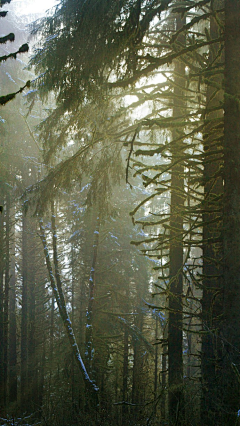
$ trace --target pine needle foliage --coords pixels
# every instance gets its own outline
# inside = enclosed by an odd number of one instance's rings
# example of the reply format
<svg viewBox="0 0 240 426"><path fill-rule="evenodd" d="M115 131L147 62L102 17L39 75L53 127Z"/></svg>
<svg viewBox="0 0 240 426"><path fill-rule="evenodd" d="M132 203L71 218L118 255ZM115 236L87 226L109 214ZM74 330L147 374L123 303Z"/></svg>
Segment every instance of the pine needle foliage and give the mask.
<svg viewBox="0 0 240 426"><path fill-rule="evenodd" d="M84 100L86 95L92 97L99 86L104 86L112 69L117 77L122 74L131 75L137 66L137 52L141 47L141 43L153 19L166 9L170 1L164 0L160 2L154 0L143 2L136 0L127 0L117 1L109 0L96 2L92 0L82 1L62 1L56 9L54 15L43 19L40 23L35 24L33 32L41 35L45 41L36 51L30 63L36 66L36 71L42 73L39 78L40 82L41 92L46 95L49 91L57 89L58 93L57 101L62 103L66 109L74 109L74 105ZM75 97L76 103L72 102Z"/></svg>
<svg viewBox="0 0 240 426"><path fill-rule="evenodd" d="M10 94L0 96L0 105L4 106L4 105L10 101L15 98L16 95L23 92L25 88L29 88L30 86L30 81L27 81L26 84L17 91L13 93L8 93ZM0 56L0 63L5 61L11 58L16 59L18 54L28 52L29 48L28 44L24 43L18 50L14 52L7 55ZM4 44L8 42L14 42L16 36L12 33L10 33L2 37L0 37L0 44ZM6 11L0 11L0 18L5 18L8 12ZM10 1L12 0L6 1L1 0L0 6L1 8L4 4L12 2Z"/></svg>
<svg viewBox="0 0 240 426"><path fill-rule="evenodd" d="M192 1L156 2L152 1L104 2L61 2L54 15L35 27L46 40L37 52L31 62L41 74L38 81L40 92L44 98L54 90L56 94L56 108L52 116L52 141L57 133L57 123L66 119L67 114L77 117L76 111L92 102L98 105L111 93L120 96L130 87L137 98L135 106L148 105L148 115L137 119L131 129L115 129L114 138L121 141L125 137L125 144L129 149L127 165L134 170L136 176L142 176L143 186L150 192L133 209L131 215L134 222L142 226L145 231L134 244L142 246L142 252L156 261L155 270L159 273L156 287L162 289L168 297L173 299L172 283L181 273L184 277L184 291L181 297L187 313L184 317L184 325L189 324L189 333L194 332L189 316L198 318L197 327L202 330L202 341L206 343L204 334L211 333L217 338L220 325L218 303L222 308L221 293L221 256L223 232L222 225L224 199L223 195L224 163L223 134L224 126L223 71L224 29L223 8L221 2L204 0L198 2ZM176 190L177 196L185 200L181 208L170 211L169 204L172 192L171 184L174 172L178 169L184 184ZM175 243L183 243L183 262L174 278L170 273L170 247ZM184 93L182 97L185 107L184 113L173 114L174 106L179 100L179 77L184 79ZM60 134L58 142L46 151L46 158L56 152L63 144ZM184 223L179 233L172 220L172 213ZM176 30L175 22L178 15L187 19L180 29ZM185 68L185 75L179 76L175 65L179 61ZM150 85L146 78L156 79L160 74L164 82ZM210 315L206 315L206 296L210 301ZM211 264L217 265L213 272L205 266ZM214 35L210 32L213 22L216 28ZM214 352L214 369L216 369L217 357ZM67 136L70 121L65 122ZM55 53L58 61L53 63ZM207 249L211 245L211 253Z"/></svg>

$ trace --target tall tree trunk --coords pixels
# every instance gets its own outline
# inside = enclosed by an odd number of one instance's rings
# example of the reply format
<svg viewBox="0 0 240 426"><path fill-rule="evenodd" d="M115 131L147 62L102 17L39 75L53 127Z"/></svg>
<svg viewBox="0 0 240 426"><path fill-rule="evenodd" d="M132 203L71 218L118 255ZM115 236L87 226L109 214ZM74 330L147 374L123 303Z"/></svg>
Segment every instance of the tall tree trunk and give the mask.
<svg viewBox="0 0 240 426"><path fill-rule="evenodd" d="M0 211L0 409L4 410L3 409L5 405L4 400L5 400L4 393L4 336L3 332L4 328L3 306L4 296L4 284L3 282L4 274L4 224L3 213ZM3 188L0 183L0 205L4 206Z"/></svg>
<svg viewBox="0 0 240 426"><path fill-rule="evenodd" d="M21 329L21 389L20 393L21 401L21 406L22 410L26 410L27 406L27 393L28 389L27 376L27 363L28 361L27 357L28 349L27 345L28 341L28 335L27 331L28 327L28 247L27 224L27 218L25 213L23 211L22 222L22 296Z"/></svg>
<svg viewBox="0 0 240 426"><path fill-rule="evenodd" d="M128 355L129 349L128 351L129 337L129 333L127 328L125 325L124 331L124 335L123 362L123 372L122 393L123 402L122 409L122 426L124 426L128 424L128 407L127 403L128 397L128 359L129 353Z"/></svg>
<svg viewBox="0 0 240 426"><path fill-rule="evenodd" d="M238 417L240 394L240 335L239 331L240 317L240 200L240 82L240 4L239 0L225 0L225 95L224 108L225 112L224 119L224 196L223 229L224 269L224 319L223 342L225 350L224 358L223 385L224 400L222 425L226 426L239 424Z"/></svg>
<svg viewBox="0 0 240 426"><path fill-rule="evenodd" d="M38 386L38 406L42 411L44 392L44 380L45 374L46 356L46 350L45 331L43 334L43 342L42 353L40 363L39 381Z"/></svg>
<svg viewBox="0 0 240 426"><path fill-rule="evenodd" d="M179 140L173 144L172 153L171 199L170 233L169 268L169 277L170 281L169 294L169 312L168 335L168 381L169 391L168 395L169 413L169 424L174 425L176 424L181 425L184 417L183 378L183 343L182 322L183 316L182 311L183 277L182 273L183 263L183 222L184 198L184 166L179 157L183 151L182 128L179 132L175 130L173 132L173 140ZM185 65L179 61L176 61L175 68L175 83L174 96L173 117L177 117L184 114L184 108L185 104L183 99L185 82ZM180 15L177 15L176 22L176 31L180 30L185 23L185 19L181 19ZM184 35L178 36L178 42L183 45L185 41Z"/></svg>
<svg viewBox="0 0 240 426"><path fill-rule="evenodd" d="M157 414L158 399L159 381L159 379L158 381L159 375L159 346L157 343L159 331L158 332L159 327L159 323L158 318L156 315L155 322L155 344L154 363L154 398L155 400L153 412L155 418Z"/></svg>
<svg viewBox="0 0 240 426"><path fill-rule="evenodd" d="M4 390L5 406L7 403L8 370L9 362L8 358L9 352L9 295L9 291L10 269L10 196L9 191L7 191L6 198L6 208L5 221L6 225L5 240L5 278L4 301L4 320L3 318L4 324Z"/></svg>
<svg viewBox="0 0 240 426"><path fill-rule="evenodd" d="M40 236L43 246L45 258L51 286L56 301L58 306L60 315L72 350L74 355L75 360L82 376L87 390L88 390L89 404L94 408L96 408L98 404L98 388L95 384L90 378L86 369L79 350L76 340L71 321L67 312L66 305L62 288L62 284L60 274L58 263L57 246L57 241L55 219L55 215L53 210L52 212L52 221L53 243L54 268L55 270L55 279L54 276L53 269L51 263L46 239L42 219L39 223L40 227Z"/></svg>
<svg viewBox="0 0 240 426"><path fill-rule="evenodd" d="M133 338L133 361L132 384L132 403L136 406L133 406L133 421L137 422L137 418L139 415L139 406L142 402L142 371L143 363L142 350L141 352L142 346L140 340L137 338ZM142 333L143 327L143 313L140 305L141 301L141 293L138 302L138 306L136 312L137 313L136 317L135 324L138 330Z"/></svg>
<svg viewBox="0 0 240 426"><path fill-rule="evenodd" d="M9 402L12 403L17 401L17 334L16 311L16 287L15 264L15 232L14 223L13 221L12 231L13 229L13 234L11 246L10 274L10 284L9 307ZM12 211L14 217L15 208L13 207ZM15 221L15 217L13 220Z"/></svg>
<svg viewBox="0 0 240 426"><path fill-rule="evenodd" d="M92 263L91 268L89 282L89 295L87 312L86 319L86 333L85 338L86 352L86 365L91 376L92 374L92 365L94 353L93 338L93 311L94 307L95 289L95 271L97 262L97 258L99 242L100 222L101 224L100 215L97 218L96 228L94 232L93 253Z"/></svg>
<svg viewBox="0 0 240 426"><path fill-rule="evenodd" d="M154 368L154 396L156 400L157 395L158 381L158 351L159 353L158 348L157 340L158 338L158 319L156 316L155 323L155 351Z"/></svg>
<svg viewBox="0 0 240 426"><path fill-rule="evenodd" d="M220 370L218 366L220 355L219 323L222 310L222 267L221 263L223 253L222 244L219 240L222 226L222 219L219 212L219 200L223 191L223 186L222 177L219 176L219 170L222 164L221 155L222 146L218 144L222 136L217 128L218 121L214 120L222 118L221 102L223 99L223 95L222 91L216 89L217 86L221 87L221 77L218 74L208 77L208 82L206 102L208 124L206 125L204 139L204 149L205 153L204 168L203 239L203 278L202 282L203 286L202 301L202 321L204 333L202 337L202 350L201 363L202 385L201 418L204 424L211 426L218 424L221 403L219 399L219 382L218 373ZM209 59L210 67L223 61L222 55L218 57L220 48L219 44L210 46ZM211 16L210 25L210 34L212 39L218 38L219 28L215 19ZM215 4L216 9L222 8L222 0L218 0ZM211 112L210 110L218 107L220 110ZM216 153L217 149L216 146L219 146L219 154ZM214 157L212 152L215 152Z"/></svg>
<svg viewBox="0 0 240 426"><path fill-rule="evenodd" d="M129 422L129 417L128 394L128 385L129 363L129 333L128 328L125 324L124 328L123 341L123 353L122 380L122 396L121 419L121 425L124 426L128 424ZM127 280L125 290L126 304L125 308L128 313L129 309L129 284Z"/></svg>
<svg viewBox="0 0 240 426"><path fill-rule="evenodd" d="M55 300L53 291L52 289L51 300L50 323L49 338L49 367L50 371L49 376L49 381L48 383L49 387L48 391L47 408L47 409L50 414L50 397L53 384L52 378L54 362L54 320ZM46 353L46 344L44 350Z"/></svg>
<svg viewBox="0 0 240 426"><path fill-rule="evenodd" d="M114 390L114 395L115 401L118 401L119 399L119 394L120 384L119 375L120 377L119 370L119 363L120 365L119 358L119 352L116 353L115 368L115 372L114 379L115 377ZM114 412L114 421L116 425L119 425L120 423L119 418L121 417L120 414L120 407L119 405L115 405Z"/></svg>
<svg viewBox="0 0 240 426"><path fill-rule="evenodd" d="M29 222L29 230L31 233L31 239L28 245L28 312L28 396L28 405L33 404L32 411L34 411L38 403L38 388L37 365L36 340L36 297L35 293L36 271L36 264L37 260L36 255L36 242L35 237L34 226L31 219Z"/></svg>
<svg viewBox="0 0 240 426"><path fill-rule="evenodd" d="M74 330L75 324L75 318L74 314L75 304L75 275L74 260L75 262L74 249L73 243L72 241L71 250L71 265L72 281L71 296L72 296L71 301L72 317L71 315L72 326ZM75 404L75 363L73 354L72 353L71 366L71 375L72 395L72 404Z"/></svg>
<svg viewBox="0 0 240 426"><path fill-rule="evenodd" d="M162 425L166 419L166 389L167 363L167 358L168 346L166 342L167 342L167 329L168 328L164 327L163 334L162 356L161 365L161 390L162 394L160 402L161 419Z"/></svg>

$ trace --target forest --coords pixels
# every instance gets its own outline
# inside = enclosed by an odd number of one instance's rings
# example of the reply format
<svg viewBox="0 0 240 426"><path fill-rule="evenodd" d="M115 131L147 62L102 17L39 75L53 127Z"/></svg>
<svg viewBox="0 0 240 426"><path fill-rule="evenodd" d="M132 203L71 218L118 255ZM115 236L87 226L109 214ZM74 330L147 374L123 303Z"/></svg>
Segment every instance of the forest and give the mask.
<svg viewBox="0 0 240 426"><path fill-rule="evenodd" d="M57 0L46 4L46 13L33 12L36 0L0 0L0 370L0 425L42 426L240 426L240 0Z"/></svg>

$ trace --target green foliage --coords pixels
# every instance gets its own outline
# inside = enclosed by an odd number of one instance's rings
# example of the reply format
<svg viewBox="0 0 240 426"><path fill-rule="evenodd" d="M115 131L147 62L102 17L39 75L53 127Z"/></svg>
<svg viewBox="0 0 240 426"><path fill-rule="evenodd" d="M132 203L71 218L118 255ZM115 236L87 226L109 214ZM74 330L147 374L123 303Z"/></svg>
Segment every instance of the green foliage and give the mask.
<svg viewBox="0 0 240 426"><path fill-rule="evenodd" d="M18 94L23 92L25 88L29 88L31 82L29 81L27 81L26 84L17 91L13 93L8 94L4 96L0 96L0 105L4 105L11 100L13 100L16 96Z"/></svg>
<svg viewBox="0 0 240 426"><path fill-rule="evenodd" d="M29 48L28 43L24 43L16 52L6 55L0 56L0 63L6 61L6 60L11 58L16 59L18 54L20 53L24 53L28 52ZM0 105L4 105L13 99L14 99L17 94L22 92L26 87L30 87L30 82L29 80L26 84L17 91L13 93L10 93L4 96L0 96ZM12 32L7 35L2 37L0 37L0 44L4 44L8 41L12 42L15 40L15 36ZM10 3L11 1L12 0L5 1L1 0L0 8L1 6L2 8L3 4ZM0 12L0 17L6 17L7 13L8 12Z"/></svg>
<svg viewBox="0 0 240 426"><path fill-rule="evenodd" d="M166 345L163 328L153 336L154 322L149 310L144 309L137 295L144 293L140 287L155 289L156 304L147 304L150 309L166 310L168 314L178 314L183 309L184 327L179 323L176 328L184 331L184 371L187 377L185 382L195 379L199 382L199 357L200 347L197 337L201 336L203 344L212 334L217 341L219 314L216 308L221 296L220 280L222 273L202 272L206 265L219 265L221 261L222 223L223 202L222 189L215 193L215 184L222 181L224 167L222 141L223 137L222 60L223 43L222 8L214 8L214 1L141 1L137 0L107 1L68 1L60 1L53 14L34 24L33 32L42 36L30 63L40 75L35 82L35 91L29 94L31 112L38 95L47 102L47 116L38 127L44 159L39 180L25 190L25 197L34 203L36 214L48 214L48 206L54 198L59 207L59 251L62 264L59 269L63 275L63 290L66 295L66 305L72 312L81 348L83 349L85 317L88 295L89 273L93 254L91 241L95 231L93 223L99 211L104 215L96 273L96 292L92 325L94 346L93 373L100 384L102 417L99 423L119 424L118 405L122 406L122 424L127 424L134 402L129 395L133 392L136 368L140 369L143 377L138 379L138 385L146 384L146 396L140 388L141 401L138 406L145 406L144 411L150 422L158 410L157 405L166 390L156 386L152 403L153 363L151 342L160 337L159 342ZM53 308L52 315L55 319L55 336L48 337L46 353L50 354L50 339L54 340L54 353L60 366L47 365L49 387L45 395L61 406L63 418L55 413L46 400L43 405L51 424L70 424L81 413L81 422L85 424L83 385L78 382L65 347L58 356L58 349L64 342L58 315ZM181 254L183 260L174 275L170 271L170 249L180 244L183 248ZM123 162L127 159L126 181L131 183L133 198L123 199L126 189L121 179L124 173ZM129 373L127 387L129 394L123 393L123 365L127 358ZM175 19L178 14L188 19L179 31L175 31ZM174 291L174 282L183 276L183 290L179 296ZM180 309L166 308L168 298L174 303L178 297ZM183 186L171 186L177 169ZM126 219L129 210L136 227L133 232ZM144 261L134 247L129 246L130 238L146 257ZM170 205L173 193L176 198L184 200L180 209L176 202ZM155 358L156 372L164 347ZM213 37L209 22L216 24L217 30ZM124 97L134 96L134 101L127 106ZM191 387L187 384L187 396L191 389L199 390L199 383ZM153 263L150 275L147 270L147 258ZM206 292L211 302L206 316ZM150 416L147 406L152 404L154 408ZM176 223L176 218L183 223L180 230ZM195 412L200 411L198 395L196 406ZM90 412L87 424L94 423ZM77 405L76 414L68 408ZM111 419L107 419L106 413L115 413ZM127 211L119 213L125 202ZM165 316L159 323L165 328ZM157 425L165 420L156 417ZM210 256L206 250L209 246L212 250ZM116 405L114 409L110 403L113 399ZM179 63L185 71L179 72ZM65 383L59 392L61 380ZM45 257L50 258L51 249ZM142 178L142 189L138 187Z"/></svg>
<svg viewBox="0 0 240 426"><path fill-rule="evenodd" d="M169 1L162 1L160 5L155 1L148 2L143 7L140 0L100 1L87 0L89 1L74 1L60 2L53 16L45 18L34 26L33 33L40 33L44 39L43 46L37 49L30 63L36 67L37 72L40 72L38 87L44 97L51 91L57 89L57 102L62 104L64 110L72 110L84 100L86 95L89 97L104 96L104 86L112 69L116 75L127 74L132 74L136 67L138 50L152 20L160 13L167 8ZM89 27L95 29L89 31Z"/></svg>
<svg viewBox="0 0 240 426"><path fill-rule="evenodd" d="M12 43L15 39L15 35L13 33L9 33L9 34L3 37L0 37L0 44L6 43L8 41L12 41Z"/></svg>

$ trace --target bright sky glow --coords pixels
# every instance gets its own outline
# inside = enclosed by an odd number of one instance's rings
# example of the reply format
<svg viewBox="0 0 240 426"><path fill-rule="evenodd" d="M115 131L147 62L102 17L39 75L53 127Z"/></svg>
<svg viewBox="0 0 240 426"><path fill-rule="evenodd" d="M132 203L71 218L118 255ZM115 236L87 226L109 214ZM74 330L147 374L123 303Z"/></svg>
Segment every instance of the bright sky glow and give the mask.
<svg viewBox="0 0 240 426"><path fill-rule="evenodd" d="M13 9L15 13L19 16L24 15L30 15L34 14L43 15L46 11L58 3L59 3L59 0L29 0L25 1L21 0L12 0L9 9Z"/></svg>
<svg viewBox="0 0 240 426"><path fill-rule="evenodd" d="M52 7L59 2L56 0L32 0L27 6L27 12L30 14L34 13L33 14L37 13L41 14Z"/></svg>

